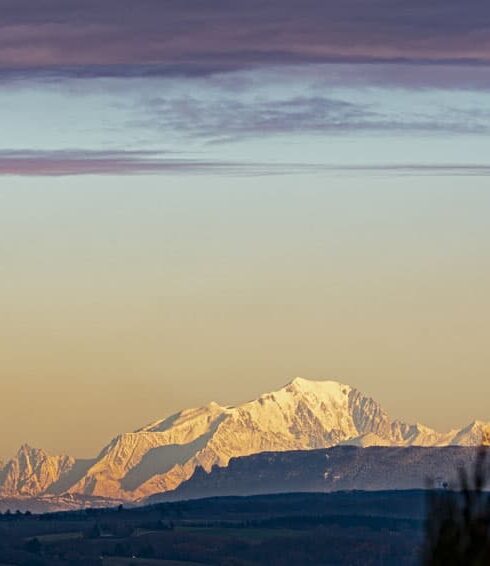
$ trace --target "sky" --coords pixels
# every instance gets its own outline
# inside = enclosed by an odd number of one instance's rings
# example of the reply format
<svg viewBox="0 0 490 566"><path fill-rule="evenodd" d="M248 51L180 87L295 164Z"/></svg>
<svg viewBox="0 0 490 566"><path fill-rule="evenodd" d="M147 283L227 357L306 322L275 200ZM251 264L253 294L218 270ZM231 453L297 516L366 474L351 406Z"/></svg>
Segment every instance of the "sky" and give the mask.
<svg viewBox="0 0 490 566"><path fill-rule="evenodd" d="M279 387L296 376L346 382L378 400L393 416L447 430L480 419L488 420L490 307L490 160L488 156L490 124L490 7L487 0L252 0L242 2L183 0L0 0L0 431L0 457L8 458L24 442L58 453L92 457L116 434L134 429L186 407L209 403L237 404Z"/></svg>

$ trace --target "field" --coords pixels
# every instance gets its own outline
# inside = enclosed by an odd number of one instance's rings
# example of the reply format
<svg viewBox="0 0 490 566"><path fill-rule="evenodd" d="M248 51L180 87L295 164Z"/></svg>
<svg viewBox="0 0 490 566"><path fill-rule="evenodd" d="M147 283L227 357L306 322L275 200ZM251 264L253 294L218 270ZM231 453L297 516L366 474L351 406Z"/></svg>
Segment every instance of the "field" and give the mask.
<svg viewBox="0 0 490 566"><path fill-rule="evenodd" d="M0 563L36 566L77 565L137 565L196 566L200 564L235 566L304 564L321 565L411 565L419 562L425 499L423 492L346 492L326 494L288 494L268 496L219 498L160 504L147 507L90 510L44 515L24 515L13 513L0 517Z"/></svg>

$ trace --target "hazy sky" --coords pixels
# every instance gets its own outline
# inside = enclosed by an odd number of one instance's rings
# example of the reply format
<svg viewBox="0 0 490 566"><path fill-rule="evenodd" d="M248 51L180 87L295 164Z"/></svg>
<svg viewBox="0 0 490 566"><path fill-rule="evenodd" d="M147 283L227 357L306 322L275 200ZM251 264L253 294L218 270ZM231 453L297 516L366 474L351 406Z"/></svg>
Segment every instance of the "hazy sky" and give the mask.
<svg viewBox="0 0 490 566"><path fill-rule="evenodd" d="M22 442L79 456L92 456L117 433L131 430L182 408L214 401L235 404L282 385L295 376L340 379L375 397L394 416L444 429L463 425L475 418L489 419L490 369L490 162L488 155L490 124L490 9L485 1L412 1L408 12L405 1L290 0L242 3L152 0L63 1L59 0L0 0L0 431L0 456L9 457Z"/></svg>

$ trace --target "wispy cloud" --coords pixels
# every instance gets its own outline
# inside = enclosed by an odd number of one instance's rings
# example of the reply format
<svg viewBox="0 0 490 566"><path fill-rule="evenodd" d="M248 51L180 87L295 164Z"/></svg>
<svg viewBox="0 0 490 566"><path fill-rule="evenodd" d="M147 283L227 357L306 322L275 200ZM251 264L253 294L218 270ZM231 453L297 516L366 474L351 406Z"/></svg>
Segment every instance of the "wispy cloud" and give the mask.
<svg viewBox="0 0 490 566"><path fill-rule="evenodd" d="M438 0L430 2L426 0L287 0L249 0L245 2L184 0L103 0L0 0L0 72L5 76L39 76L60 75L80 77L170 75L201 75L274 65L332 62L368 63L405 61L455 64L462 61L486 65L490 63L490 6L487 0Z"/></svg>
<svg viewBox="0 0 490 566"><path fill-rule="evenodd" d="M358 174L389 175L437 175L490 176L490 164L439 164L405 163L365 165L336 165L325 163L238 162L226 161L186 159L149 151L116 151L56 150L46 151L24 150L0 150L0 176L45 177L83 176L88 175L134 175L177 174L183 173L199 175L208 174L218 174L244 176L298 174L315 174L354 175Z"/></svg>
<svg viewBox="0 0 490 566"><path fill-rule="evenodd" d="M415 107L391 107L385 102L376 100L376 95L366 96L365 102L354 102L319 94L295 96L241 97L239 93L231 96L223 92L219 96L193 95L160 98L154 97L145 101L144 114L140 124L146 128L177 132L181 135L216 142L242 141L246 138L295 134L332 135L365 133L456 134L490 134L490 115L487 109L470 109L431 104L422 109Z"/></svg>

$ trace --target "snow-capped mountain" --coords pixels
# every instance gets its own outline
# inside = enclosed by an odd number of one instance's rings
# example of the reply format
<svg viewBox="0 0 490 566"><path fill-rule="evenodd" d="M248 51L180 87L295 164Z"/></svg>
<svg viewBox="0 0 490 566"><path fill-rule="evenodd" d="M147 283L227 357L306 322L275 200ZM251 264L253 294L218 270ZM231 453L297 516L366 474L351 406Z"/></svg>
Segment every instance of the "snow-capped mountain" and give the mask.
<svg viewBox="0 0 490 566"><path fill-rule="evenodd" d="M351 444L359 446L441 446L455 444L466 446L479 445L484 434L490 432L490 424L477 422L463 429L442 434L419 424L410 425L390 418L376 402L350 386L332 381L313 381L297 378L280 390L265 394L253 401L234 407L223 407L213 402L202 408L185 410L133 432L121 434L112 440L92 462L76 461L65 456L49 457L43 452L23 447L16 458L7 463L0 473L0 494L8 495L71 494L75 496L95 496L134 501L156 493L174 489L190 477L198 466L209 472L215 465L226 466L231 458L259 453L326 448L341 444Z"/></svg>

